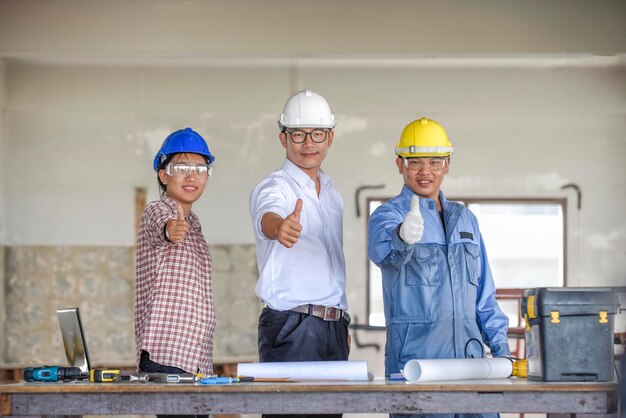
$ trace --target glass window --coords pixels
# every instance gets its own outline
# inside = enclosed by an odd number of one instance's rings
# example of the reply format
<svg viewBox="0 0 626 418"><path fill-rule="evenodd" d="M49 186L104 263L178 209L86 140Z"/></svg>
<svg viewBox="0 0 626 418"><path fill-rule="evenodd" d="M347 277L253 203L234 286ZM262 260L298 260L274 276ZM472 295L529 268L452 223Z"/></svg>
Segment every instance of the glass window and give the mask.
<svg viewBox="0 0 626 418"><path fill-rule="evenodd" d="M564 286L564 202L487 202L465 200L466 205L478 218L496 287L500 289Z"/></svg>

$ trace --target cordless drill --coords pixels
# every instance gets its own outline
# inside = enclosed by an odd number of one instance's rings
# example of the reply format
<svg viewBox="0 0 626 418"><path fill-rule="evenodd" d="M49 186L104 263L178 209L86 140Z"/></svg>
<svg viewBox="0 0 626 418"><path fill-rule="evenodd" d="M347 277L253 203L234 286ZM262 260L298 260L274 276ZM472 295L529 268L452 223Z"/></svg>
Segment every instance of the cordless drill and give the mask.
<svg viewBox="0 0 626 418"><path fill-rule="evenodd" d="M27 382L40 381L51 382L73 380L79 380L87 377L85 373L84 375L79 367L45 366L42 367L28 367L23 370L23 380Z"/></svg>

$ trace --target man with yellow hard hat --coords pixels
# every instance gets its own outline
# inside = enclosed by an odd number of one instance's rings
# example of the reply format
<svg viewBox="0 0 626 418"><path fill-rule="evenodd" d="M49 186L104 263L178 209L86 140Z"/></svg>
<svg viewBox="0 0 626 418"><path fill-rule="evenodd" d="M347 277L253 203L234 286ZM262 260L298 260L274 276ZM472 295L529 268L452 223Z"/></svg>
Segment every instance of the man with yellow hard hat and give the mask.
<svg viewBox="0 0 626 418"><path fill-rule="evenodd" d="M493 356L511 356L507 338L508 319L498 306L495 297L495 287L476 217L461 203L446 200L440 187L450 168L450 158L453 148L443 127L431 119L421 118L410 123L406 126L395 149L397 167L405 182L401 193L377 208L370 218L368 231L368 256L381 269L387 334L385 369L387 377L399 374L410 359L466 358L485 357L485 344L489 347ZM437 413L438 418L446 416Z"/></svg>

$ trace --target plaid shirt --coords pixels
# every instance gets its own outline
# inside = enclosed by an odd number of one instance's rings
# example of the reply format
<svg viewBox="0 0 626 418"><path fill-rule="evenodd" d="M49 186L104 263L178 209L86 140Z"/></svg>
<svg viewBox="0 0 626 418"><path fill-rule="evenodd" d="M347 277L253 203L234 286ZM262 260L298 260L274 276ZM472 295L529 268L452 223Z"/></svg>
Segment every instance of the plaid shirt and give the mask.
<svg viewBox="0 0 626 418"><path fill-rule="evenodd" d="M212 295L212 266L211 259L198 217L192 212L188 218L190 228L183 242L177 244L169 242L164 235L164 229L167 222L177 217L177 205L171 198L164 196L159 200L148 204L142 215L137 238L135 314L135 331L138 366L142 349L149 352L151 361L164 365L177 367L191 373L213 374L212 352L213 346L212 341L216 323Z"/></svg>

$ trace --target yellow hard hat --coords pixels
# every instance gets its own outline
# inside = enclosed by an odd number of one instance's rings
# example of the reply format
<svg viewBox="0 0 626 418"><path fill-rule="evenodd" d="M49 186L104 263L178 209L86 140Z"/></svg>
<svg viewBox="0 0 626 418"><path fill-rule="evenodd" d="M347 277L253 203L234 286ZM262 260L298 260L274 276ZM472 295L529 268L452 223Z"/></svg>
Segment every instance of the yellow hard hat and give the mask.
<svg viewBox="0 0 626 418"><path fill-rule="evenodd" d="M423 117L410 123L405 127L397 144L394 152L399 156L404 157L423 157L446 156L452 154L453 148L443 127L433 120Z"/></svg>

